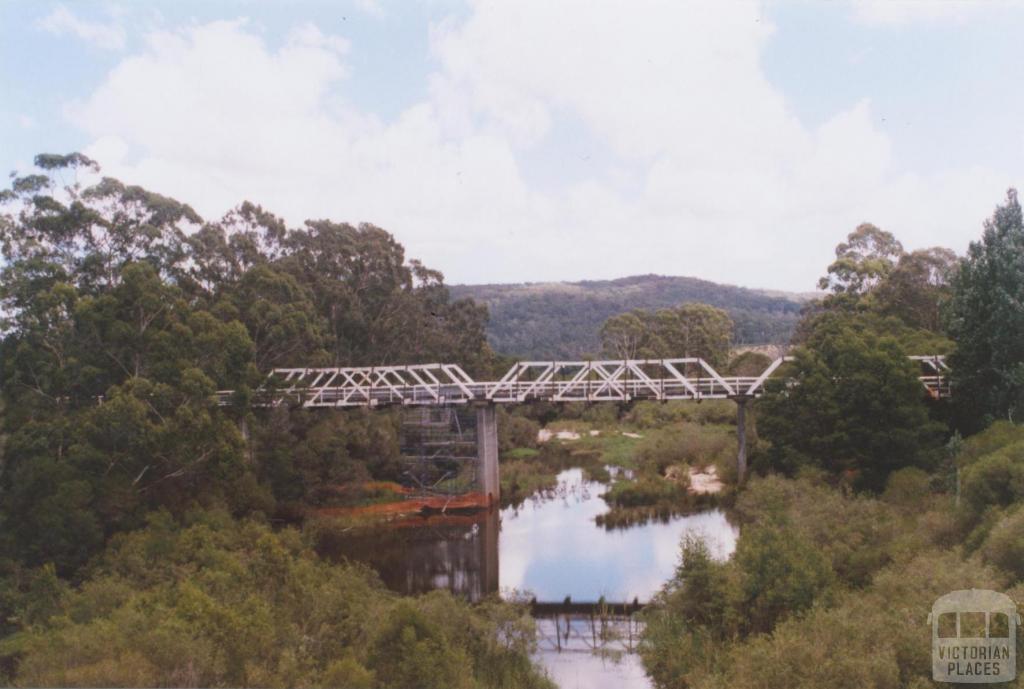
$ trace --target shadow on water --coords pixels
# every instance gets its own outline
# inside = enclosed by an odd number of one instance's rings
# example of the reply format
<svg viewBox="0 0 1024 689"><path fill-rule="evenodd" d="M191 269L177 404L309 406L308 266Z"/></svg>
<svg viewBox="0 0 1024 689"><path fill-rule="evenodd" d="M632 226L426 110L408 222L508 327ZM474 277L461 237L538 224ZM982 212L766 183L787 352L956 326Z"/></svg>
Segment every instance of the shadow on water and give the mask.
<svg viewBox="0 0 1024 689"><path fill-rule="evenodd" d="M357 529L344 533L327 533L320 537L319 548L322 555L338 560L343 558L364 563L375 569L387 588L405 594L418 594L436 590L447 590L475 602L499 590L498 544L499 514L496 509L471 515L431 515L403 521L399 526L392 525Z"/></svg>

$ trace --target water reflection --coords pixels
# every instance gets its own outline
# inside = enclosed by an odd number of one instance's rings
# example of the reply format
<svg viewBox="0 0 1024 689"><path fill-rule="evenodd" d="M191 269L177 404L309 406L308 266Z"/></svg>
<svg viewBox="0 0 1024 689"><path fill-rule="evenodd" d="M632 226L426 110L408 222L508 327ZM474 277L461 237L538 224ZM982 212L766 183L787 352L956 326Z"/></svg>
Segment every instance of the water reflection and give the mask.
<svg viewBox="0 0 1024 689"><path fill-rule="evenodd" d="M678 557L680 539L687 532L704 534L716 556L725 558L734 550L737 532L719 509L623 529L607 531L595 524L595 517L608 509L599 496L606 489L602 484L585 480L581 469L571 469L560 474L558 490L553 498L529 501L517 509L503 510L501 517L501 536L499 540L500 583L503 590L529 591L540 600L561 601L568 595L577 601L596 601L602 596L611 601L648 600L674 572Z"/></svg>
<svg viewBox="0 0 1024 689"><path fill-rule="evenodd" d="M411 519L387 527L333 535L321 544L324 555L362 561L375 568L388 588L410 595L443 588L475 601L500 590L507 596L515 592L529 592L542 601L596 601L603 595L607 601L646 601L673 575L678 559L680 537L687 533L703 533L716 557L724 558L733 552L738 532L719 509L616 530L606 530L595 523L595 517L608 509L600 495L607 486L586 479L579 468L560 473L556 489L514 508L473 515L435 516ZM560 688L641 689L651 686L637 654L624 654L616 660L589 653L563 653L540 649L535 657Z"/></svg>
<svg viewBox="0 0 1024 689"><path fill-rule="evenodd" d="M726 558L734 549L737 532L719 509L618 530L606 530L595 524L595 517L608 509L600 495L606 486L585 479L581 469L570 469L559 474L557 489L517 507L469 516L436 516L412 519L388 527L333 535L322 544L325 555L365 562L378 571L386 586L408 595L444 588L475 601L492 592L529 592L542 601L562 601L567 595L576 601L596 601L603 595L608 601L647 601L673 573L677 562L680 537L687 532L703 533L717 556Z"/></svg>
<svg viewBox="0 0 1024 689"><path fill-rule="evenodd" d="M550 652L539 653L537 659L545 669L550 677L560 689L646 689L651 686L650 680L645 673L639 656L635 654L624 655L617 659L606 658L595 654L562 654Z"/></svg>
<svg viewBox="0 0 1024 689"><path fill-rule="evenodd" d="M386 527L354 530L347 533L328 534L320 541L322 555L336 559L343 558L366 563L376 570L386 587L404 594L417 594L444 588L475 602L499 590L498 544L499 516L497 510L470 515L438 515L406 520Z"/></svg>

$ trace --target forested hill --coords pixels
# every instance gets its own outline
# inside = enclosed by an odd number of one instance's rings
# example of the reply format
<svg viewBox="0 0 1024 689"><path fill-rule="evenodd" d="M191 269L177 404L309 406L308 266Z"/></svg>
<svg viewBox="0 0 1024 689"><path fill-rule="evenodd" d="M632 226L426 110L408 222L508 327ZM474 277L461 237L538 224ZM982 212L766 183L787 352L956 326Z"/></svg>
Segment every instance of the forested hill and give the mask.
<svg viewBox="0 0 1024 689"><path fill-rule="evenodd" d="M603 281L513 284L457 285L450 288L454 298L468 297L487 304L490 314L488 337L495 350L503 354L532 358L570 358L595 353L600 349L598 333L605 320L616 314L638 308L655 309L677 306L686 302L703 302L726 310L735 322L735 340L737 344L787 343L799 317L800 306L810 295L791 293L770 293L687 277L644 275Z"/></svg>

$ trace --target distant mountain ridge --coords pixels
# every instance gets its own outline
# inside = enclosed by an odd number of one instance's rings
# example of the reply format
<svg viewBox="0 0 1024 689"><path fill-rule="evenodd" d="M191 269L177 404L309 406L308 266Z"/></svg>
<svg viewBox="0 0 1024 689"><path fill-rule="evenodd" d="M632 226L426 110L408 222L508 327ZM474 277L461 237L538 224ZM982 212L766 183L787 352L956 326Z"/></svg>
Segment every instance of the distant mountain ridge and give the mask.
<svg viewBox="0 0 1024 689"><path fill-rule="evenodd" d="M688 277L642 275L609 280L591 280L574 282L503 284L453 285L449 288L454 298L472 298L489 306L488 337L493 348L500 353L523 358L543 359L574 358L596 354L600 350L599 331L607 317L637 308L654 309L673 307L686 302L701 302L725 309L735 322L735 340L738 345L782 344L788 341L798 320L801 306L814 297L814 293L795 293L750 289Z"/></svg>

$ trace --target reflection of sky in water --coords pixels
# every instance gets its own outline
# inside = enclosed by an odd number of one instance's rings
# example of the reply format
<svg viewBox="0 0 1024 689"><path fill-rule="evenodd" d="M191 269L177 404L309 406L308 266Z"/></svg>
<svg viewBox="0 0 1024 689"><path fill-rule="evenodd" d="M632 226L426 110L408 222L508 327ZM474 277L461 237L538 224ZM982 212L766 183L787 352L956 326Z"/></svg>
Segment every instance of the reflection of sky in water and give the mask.
<svg viewBox="0 0 1024 689"><path fill-rule="evenodd" d="M505 509L501 515L499 578L502 589L528 591L545 601L562 601L568 594L576 601L595 601L601 596L613 601L648 600L674 572L678 559L680 537L687 532L704 533L717 556L726 557L734 550L737 532L721 511L713 510L673 519L666 523L655 522L622 530L607 531L595 523L595 516L607 511L607 504L599 497L604 488L601 484L584 481L581 469L571 469L560 474L558 496L551 499L528 501L517 510Z"/></svg>
<svg viewBox="0 0 1024 689"><path fill-rule="evenodd" d="M603 659L597 655L582 653L570 653L545 652L537 654L537 659L560 689L640 689L650 687L651 683L644 671L639 655L633 654L623 654L619 662L609 659Z"/></svg>

